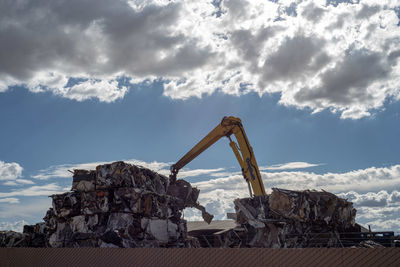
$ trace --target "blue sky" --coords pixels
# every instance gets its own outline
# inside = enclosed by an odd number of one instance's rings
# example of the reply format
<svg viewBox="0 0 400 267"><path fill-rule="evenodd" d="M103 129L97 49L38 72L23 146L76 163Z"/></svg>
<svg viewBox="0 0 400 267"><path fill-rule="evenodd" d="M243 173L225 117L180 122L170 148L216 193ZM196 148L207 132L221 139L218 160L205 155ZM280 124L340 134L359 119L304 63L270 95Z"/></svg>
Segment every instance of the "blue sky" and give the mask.
<svg viewBox="0 0 400 267"><path fill-rule="evenodd" d="M358 210L357 222L372 225L374 230L392 230L400 232L400 163L399 159L400 113L400 69L398 65L400 32L398 14L399 4L388 1L344 1L336 5L323 1L253 1L189 2L173 1L115 2L99 1L94 9L86 10L82 1L59 1L47 6L42 2L1 3L0 10L10 10L1 16L0 52L0 228L20 230L23 223L35 223L41 220L51 203L47 196L68 190L72 181L68 168L93 168L100 163L121 160L143 165L167 175L170 164L175 162L220 122L223 116L236 116L241 118L261 169L267 192L272 187L291 189L322 189L333 192L352 201ZM247 189L234 156L225 137L183 169L180 176L201 189L200 202L220 220L232 209L234 197L247 197ZM199 213L188 209L184 215L189 219L200 219Z"/></svg>
<svg viewBox="0 0 400 267"><path fill-rule="evenodd" d="M30 175L41 169L54 165L136 158L145 161L174 162L185 153L220 122L223 116L230 115L240 117L245 125L247 133L254 147L260 165L270 165L296 161L301 161L324 164L316 168L315 172L344 172L356 169L363 169L371 166L383 167L397 164L400 145L397 141L400 134L400 103L387 104L384 111L377 112L374 116L358 120L342 120L328 111L310 115L309 110L300 110L278 106L277 101L279 96L250 94L240 97L218 94L185 100L172 100L162 95L162 90L158 82L146 88L133 87L124 98L112 103L104 103L94 100L79 102L62 98L46 93L34 94L21 87L15 87L1 95L0 101L1 117L3 128L0 134L1 142L1 159L6 162L17 162L24 166L24 172ZM216 168L222 166L236 165L227 140L223 139L190 164L194 168Z"/></svg>

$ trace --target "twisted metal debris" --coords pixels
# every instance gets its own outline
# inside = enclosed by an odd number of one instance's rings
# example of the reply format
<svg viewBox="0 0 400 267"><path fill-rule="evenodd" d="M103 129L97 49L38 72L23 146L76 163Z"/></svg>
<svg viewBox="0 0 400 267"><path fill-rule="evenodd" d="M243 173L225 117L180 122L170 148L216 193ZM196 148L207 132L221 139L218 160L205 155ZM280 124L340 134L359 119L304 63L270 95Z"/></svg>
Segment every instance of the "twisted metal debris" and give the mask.
<svg viewBox="0 0 400 267"><path fill-rule="evenodd" d="M0 232L0 246L67 247L198 247L197 240L187 236L186 222L182 217L182 210L187 207L196 207L201 209L206 219L213 219L197 201L199 190L192 187L188 182L180 180L170 185L168 178L145 168L121 162L115 162L110 164L98 165L95 170L74 170L72 187L71 191L61 194L51 195L53 207L48 210L43 222L32 226L24 226L24 233L8 232Z"/></svg>

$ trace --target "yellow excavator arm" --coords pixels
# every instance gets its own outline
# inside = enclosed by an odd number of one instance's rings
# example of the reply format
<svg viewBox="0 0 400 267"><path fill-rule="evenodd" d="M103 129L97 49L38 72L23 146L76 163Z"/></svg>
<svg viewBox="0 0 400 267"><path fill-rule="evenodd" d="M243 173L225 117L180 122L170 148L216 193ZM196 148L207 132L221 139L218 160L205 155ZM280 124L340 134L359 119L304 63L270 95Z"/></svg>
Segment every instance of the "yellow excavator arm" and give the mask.
<svg viewBox="0 0 400 267"><path fill-rule="evenodd" d="M176 176L180 169L190 162L209 147L221 138L225 136L229 138L231 147L241 167L242 173L248 184L250 196L252 196L252 189L255 196L266 195L265 189L263 183L253 150L249 143L240 119L232 116L222 118L221 123L199 142L175 164L171 166L171 174L170 176L171 182L175 182ZM239 147L237 145L231 138L231 134L234 134L237 140Z"/></svg>

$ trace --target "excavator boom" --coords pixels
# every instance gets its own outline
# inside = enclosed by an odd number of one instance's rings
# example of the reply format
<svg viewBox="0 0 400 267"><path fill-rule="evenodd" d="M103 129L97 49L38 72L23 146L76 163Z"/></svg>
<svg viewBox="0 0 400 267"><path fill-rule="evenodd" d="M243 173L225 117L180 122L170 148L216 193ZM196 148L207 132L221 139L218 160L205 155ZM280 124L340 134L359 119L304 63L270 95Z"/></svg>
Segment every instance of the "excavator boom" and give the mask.
<svg viewBox="0 0 400 267"><path fill-rule="evenodd" d="M265 190L261 176L254 154L253 150L249 143L240 119L231 116L229 117L224 117L219 125L216 127L206 136L199 142L176 163L171 166L171 173L170 178L173 183L176 179L176 176L180 169L182 168L221 138L225 136L229 138L231 147L241 167L243 176L249 185L250 196L252 195L251 188L253 191L255 196L266 195ZM238 145L231 139L231 134L235 135Z"/></svg>

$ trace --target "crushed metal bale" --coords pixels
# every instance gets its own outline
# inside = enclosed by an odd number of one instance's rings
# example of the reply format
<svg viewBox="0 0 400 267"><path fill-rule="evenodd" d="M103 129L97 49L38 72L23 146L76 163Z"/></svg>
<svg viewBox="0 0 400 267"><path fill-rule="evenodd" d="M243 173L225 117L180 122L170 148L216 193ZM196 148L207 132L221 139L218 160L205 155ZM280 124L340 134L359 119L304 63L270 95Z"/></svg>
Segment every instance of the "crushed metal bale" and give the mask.
<svg viewBox="0 0 400 267"><path fill-rule="evenodd" d="M237 226L230 231L226 231L214 240L218 240L216 246L221 247L255 247L278 248L326 247L342 247L339 233L344 232L358 232L355 222L356 211L353 207L351 202L340 198L333 194L325 191L320 192L307 190L303 191L296 191L273 188L271 194L266 196L257 196L250 198L235 199L234 203L236 212L236 218Z"/></svg>
<svg viewBox="0 0 400 267"><path fill-rule="evenodd" d="M52 195L52 207L48 210L43 223L24 227L24 233L19 233L8 231L0 233L0 246L7 247L25 246L36 247L199 247L198 241L194 238L187 236L187 229L186 222L182 217L182 210L187 207L194 207L201 210L206 221L210 222L213 216L205 211L204 207L197 202L199 190L192 187L187 181L179 180L171 184L166 176L161 175L146 168L119 161L110 164L98 165L95 170L74 170L72 188L70 192Z"/></svg>

